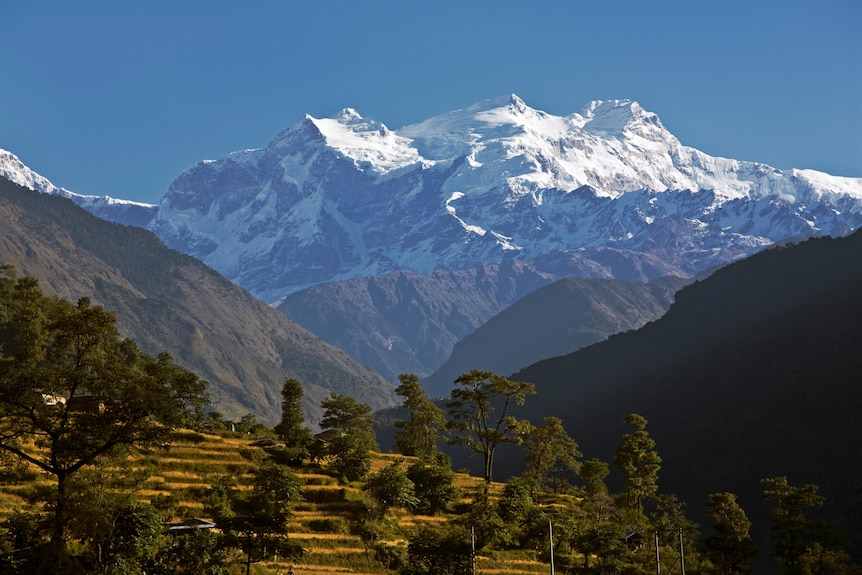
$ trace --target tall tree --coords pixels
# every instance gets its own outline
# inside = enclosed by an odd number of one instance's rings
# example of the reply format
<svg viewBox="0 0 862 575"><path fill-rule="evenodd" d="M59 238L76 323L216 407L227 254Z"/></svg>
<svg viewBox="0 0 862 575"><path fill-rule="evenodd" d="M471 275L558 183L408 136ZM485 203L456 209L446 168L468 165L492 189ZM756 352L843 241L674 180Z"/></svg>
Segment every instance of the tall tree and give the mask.
<svg viewBox="0 0 862 575"><path fill-rule="evenodd" d="M795 486L789 484L786 476L761 479L763 495L773 506L768 514L773 542L773 555L788 574L829 573L836 574L846 572L848 557L844 550L845 541L831 524L809 517L811 510L824 506L825 498L818 494L818 486L811 484Z"/></svg>
<svg viewBox="0 0 862 575"><path fill-rule="evenodd" d="M464 446L482 455L484 462L484 480L491 483L495 450L503 443L517 443L522 440L517 432L519 421L509 414L512 407L523 404L527 395L535 393L534 385L530 383L512 381L493 372L473 370L458 377L455 381L456 387L451 394L451 400L447 405L450 419L448 429L454 433L449 441L453 444Z"/></svg>
<svg viewBox="0 0 862 575"><path fill-rule="evenodd" d="M706 537L703 543L704 553L714 566L714 574L719 575L747 574L751 572L756 551L753 541L749 534L751 524L744 510L738 505L736 494L724 492L708 495L708 512L713 521L712 533Z"/></svg>
<svg viewBox="0 0 862 575"><path fill-rule="evenodd" d="M634 428L634 433L624 434L622 442L617 450L613 463L623 474L623 496L627 506L633 511L642 512L644 499L658 491L658 473L660 469L661 459L655 450L655 441L651 438L646 430L647 420L642 416L632 413L625 417L623 421Z"/></svg>
<svg viewBox="0 0 862 575"><path fill-rule="evenodd" d="M293 378L289 378L284 383L281 391L282 399L282 416L280 422L275 426L274 430L278 437L284 441L287 448L303 450L308 448L313 439L311 432L306 426L301 404L303 394L303 390L299 381Z"/></svg>
<svg viewBox="0 0 862 575"><path fill-rule="evenodd" d="M113 314L83 298L75 305L60 299L44 297L33 278L20 278L5 304L7 323L0 328L9 344L0 355L0 449L32 464L56 479L56 491L53 502L52 548L46 556L45 571L58 570L58 565L48 565L47 560L62 560L69 516L67 510L69 478L81 469L122 449L166 446L173 427L192 423L193 411L198 413L206 400L206 383L190 372L175 364L167 353L154 359L142 353L133 341L120 339ZM23 448L30 441L35 449Z"/></svg>
<svg viewBox="0 0 862 575"><path fill-rule="evenodd" d="M395 393L405 398L403 405L408 411L409 421L396 421L395 426L400 429L395 438L395 446L398 451L405 455L418 457L425 461L430 461L437 451L437 441L446 422L443 410L431 401L420 384L418 376L411 374L402 374L398 376L401 385L395 389Z"/></svg>
<svg viewBox="0 0 862 575"><path fill-rule="evenodd" d="M566 432L560 419L556 417L546 417L544 426L536 427L525 421L519 431L522 436L527 467L524 476L541 486L548 479L552 488L555 493L560 491L564 485L570 485L566 479L566 475L577 475L581 466L579 460L582 456L577 444Z"/></svg>
<svg viewBox="0 0 862 575"><path fill-rule="evenodd" d="M331 432L326 451L332 456L335 470L342 476L351 481L363 478L370 471L371 461L370 451L379 449L373 429L374 420L371 407L365 404L360 403L351 397L332 392L330 397L321 403L324 410L321 426L323 429Z"/></svg>

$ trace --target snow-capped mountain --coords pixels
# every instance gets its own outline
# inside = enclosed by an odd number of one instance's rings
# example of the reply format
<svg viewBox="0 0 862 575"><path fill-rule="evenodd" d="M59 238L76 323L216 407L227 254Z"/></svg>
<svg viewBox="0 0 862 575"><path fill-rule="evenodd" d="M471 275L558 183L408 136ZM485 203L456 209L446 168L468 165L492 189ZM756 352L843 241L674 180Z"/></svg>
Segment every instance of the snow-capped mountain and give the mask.
<svg viewBox="0 0 862 575"><path fill-rule="evenodd" d="M681 144L654 115L631 100L595 101L580 112L560 117L533 109L514 96L484 102L394 131L347 108L333 118L306 118L281 133L265 148L237 152L219 160L202 162L186 170L172 183L150 226L168 245L195 256L260 297L271 302L312 284L402 270L426 273L436 269L463 269L513 258L544 261L551 268L576 256L582 261L609 249L635 257L657 257L668 266L627 279L645 280L671 269L690 275L790 238L814 235L845 235L862 224L862 179L837 177L809 170L781 170L759 163L713 157ZM587 275L633 275L601 261L594 266L581 266Z"/></svg>
<svg viewBox="0 0 862 575"><path fill-rule="evenodd" d="M64 197L72 201L100 218L128 225L145 226L151 221L155 214L157 206L150 204L118 199L106 196L81 195L56 186L43 176L35 172L27 166L14 154L0 148L0 177L35 191Z"/></svg>

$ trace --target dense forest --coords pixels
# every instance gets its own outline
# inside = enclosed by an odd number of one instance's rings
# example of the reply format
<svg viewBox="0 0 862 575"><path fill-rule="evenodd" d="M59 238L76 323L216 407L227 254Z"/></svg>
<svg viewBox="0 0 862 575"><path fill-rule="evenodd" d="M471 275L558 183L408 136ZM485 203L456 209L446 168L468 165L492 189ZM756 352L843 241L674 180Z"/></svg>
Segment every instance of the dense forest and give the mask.
<svg viewBox="0 0 862 575"><path fill-rule="evenodd" d="M815 514L825 501L816 484L795 485L784 476L763 477L759 488L769 508L770 543L758 549L750 534L751 522L733 492L708 494L709 524L701 528L687 517L683 501L661 489L662 452L642 414L628 414L612 460L585 459L558 417L534 423L518 417L518 409L537 393L534 385L476 369L458 376L449 401L441 407L430 400L415 375L403 374L396 392L403 400L403 418L396 423L396 458L379 455L371 406L334 391L322 402L321 434L311 435L302 416L303 386L293 378L283 382L281 420L270 429L250 414L234 422L207 410L207 383L163 353L152 358L118 332L114 314L83 297L75 303L42 294L37 280L5 266L0 282L0 447L3 485L30 485L24 507L5 509L0 524L0 570L5 573L72 573L175 574L274 573L303 561L316 551L297 534L295 517L302 503L338 503L331 514L309 520L318 530L349 533L364 542L367 562L362 572L410 575L473 573L478 555L516 564L549 565L564 573L679 573L724 574L753 572L757 555L769 556L776 571L795 574L859 573L837 528ZM189 500L146 493L147 458L157 465L179 438L237 437L237 433L260 451L246 453L247 466L228 468L205 487L185 494ZM460 484L449 457L439 450L444 444L473 453L483 462L481 478ZM526 464L524 472L501 483L493 481L497 455L502 446L517 446ZM309 487L309 468L319 472L317 481L336 484L325 496ZM617 490L607 480L612 470L623 478ZM333 572L307 567L305 572Z"/></svg>

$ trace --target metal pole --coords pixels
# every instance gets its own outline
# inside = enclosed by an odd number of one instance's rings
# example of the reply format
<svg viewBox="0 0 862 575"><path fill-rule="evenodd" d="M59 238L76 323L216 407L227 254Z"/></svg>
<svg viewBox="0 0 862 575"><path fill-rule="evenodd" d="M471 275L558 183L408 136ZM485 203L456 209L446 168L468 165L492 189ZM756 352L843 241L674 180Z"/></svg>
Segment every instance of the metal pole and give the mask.
<svg viewBox="0 0 862 575"><path fill-rule="evenodd" d="M549 521L549 530L550 552L550 575L554 575L554 557L553 534L552 523L553 522Z"/></svg>
<svg viewBox="0 0 862 575"><path fill-rule="evenodd" d="M655 548L656 570L656 574L661 575L660 561L659 540L658 532L656 529L655 534Z"/></svg>
<svg viewBox="0 0 862 575"><path fill-rule="evenodd" d="M679 541L680 557L681 575L685 575L685 559L684 554L683 537L683 533L681 527L679 530Z"/></svg>
<svg viewBox="0 0 862 575"><path fill-rule="evenodd" d="M476 575L476 562L475 539L475 527L471 525L471 552L472 574Z"/></svg>

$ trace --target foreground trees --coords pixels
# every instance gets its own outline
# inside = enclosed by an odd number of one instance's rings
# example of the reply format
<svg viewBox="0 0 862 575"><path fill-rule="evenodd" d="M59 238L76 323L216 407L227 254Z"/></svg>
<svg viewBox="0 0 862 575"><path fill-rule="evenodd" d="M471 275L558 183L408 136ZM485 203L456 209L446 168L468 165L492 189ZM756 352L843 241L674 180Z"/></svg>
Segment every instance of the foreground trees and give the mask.
<svg viewBox="0 0 862 575"><path fill-rule="evenodd" d="M167 353L154 359L141 352L134 342L119 337L115 315L83 298L75 305L63 300L44 296L33 278L14 279L14 272L6 267L0 282L2 355L0 359L0 449L30 463L56 479L56 490L49 503L52 512L51 547L40 569L44 572L62 572L66 561L64 547L68 526L71 520L69 482L76 473L100 459L123 453L123 449L143 449L166 446L172 428L191 424L206 401L205 383L192 373L175 364Z"/></svg>
<svg viewBox="0 0 862 575"><path fill-rule="evenodd" d="M512 407L523 404L527 395L535 394L534 384L511 381L504 377L492 372L474 370L459 377L454 381L458 387L451 394L451 400L447 405L450 419L449 430L454 432L450 440L452 444L464 446L482 455L484 463L484 480L490 483L492 478L494 455L498 446L504 443L519 443L521 439L517 432L519 421L509 414Z"/></svg>
<svg viewBox="0 0 862 575"><path fill-rule="evenodd" d="M738 505L736 495L724 492L708 495L708 512L713 521L713 531L704 541L704 552L715 567L713 572L720 575L745 574L751 572L755 551L754 544L749 534L751 524L742 508Z"/></svg>
<svg viewBox="0 0 862 575"><path fill-rule="evenodd" d="M398 376L401 385L395 389L395 393L405 398L403 405L408 411L409 421L397 421L395 425L399 430L395 438L395 446L398 451L405 455L418 457L426 462L433 459L437 452L437 440L446 424L445 416L442 409L431 401L422 387L417 376L412 374L402 374Z"/></svg>
<svg viewBox="0 0 862 575"><path fill-rule="evenodd" d="M811 511L824 505L825 498L818 493L818 486L810 484L799 486L791 485L785 476L762 479L763 497L773 505L768 513L773 543L773 555L789 575L841 575L847 573L860 573L862 570L850 566L845 542L832 524L810 517Z"/></svg>
<svg viewBox="0 0 862 575"><path fill-rule="evenodd" d="M362 479L369 472L371 464L370 451L378 448L373 426L374 420L370 406L360 403L351 397L332 392L330 397L321 403L324 410L321 426L328 434L326 451L331 456L334 470L341 476L349 481Z"/></svg>
<svg viewBox="0 0 862 575"><path fill-rule="evenodd" d="M627 507L634 512L642 513L644 500L658 491L658 473L660 469L661 459L655 450L655 442L646 430L647 421L644 417L633 413L625 417L623 421L634 428L634 433L624 434L622 442L617 450L613 463L623 474L623 498Z"/></svg>

